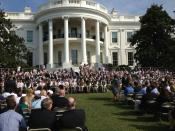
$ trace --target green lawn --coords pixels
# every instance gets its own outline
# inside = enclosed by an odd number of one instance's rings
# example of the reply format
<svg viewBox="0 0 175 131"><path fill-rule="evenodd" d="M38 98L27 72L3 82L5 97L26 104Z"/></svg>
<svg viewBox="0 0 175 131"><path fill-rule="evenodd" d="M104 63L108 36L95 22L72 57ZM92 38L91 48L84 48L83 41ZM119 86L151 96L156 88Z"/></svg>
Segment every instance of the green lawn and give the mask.
<svg viewBox="0 0 175 131"><path fill-rule="evenodd" d="M71 94L67 96L72 96L76 98L77 100L77 108L80 108L85 109L86 115L86 124L89 130L90 131L168 131L168 124L165 122L155 121L151 115L142 116L136 113L131 107L126 105L127 104L119 103L114 103L112 100L112 94L110 93L102 93L94 94L96 93L92 94Z"/></svg>

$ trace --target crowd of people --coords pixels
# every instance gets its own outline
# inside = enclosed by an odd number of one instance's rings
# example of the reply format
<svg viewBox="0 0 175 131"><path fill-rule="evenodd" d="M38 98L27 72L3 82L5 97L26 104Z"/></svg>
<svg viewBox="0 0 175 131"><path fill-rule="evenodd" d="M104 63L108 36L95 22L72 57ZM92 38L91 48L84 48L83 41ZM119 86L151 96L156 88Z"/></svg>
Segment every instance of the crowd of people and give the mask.
<svg viewBox="0 0 175 131"><path fill-rule="evenodd" d="M163 103L168 102L174 102L175 82L175 74L166 70L163 71L150 69L138 69L130 71L122 70L123 71L108 70L105 68L99 68L99 71L89 67L88 65L84 65L79 68L79 72L76 72L72 69L59 69L51 72L44 69L40 70L34 69L30 71L14 70L0 70L0 101L6 100L7 107L0 110L0 128L3 131L10 131L14 128L20 127L24 129L28 126L31 128L40 128L44 126L53 130L61 128L72 128L79 127L86 131L88 129L85 125L85 114L84 110L75 109L76 101L74 97L66 98L65 95L67 93L73 93L106 92L111 89L114 95L114 101L118 101L122 98L120 98L122 89L126 98L132 94L132 97L135 97L137 93L143 96L140 100L139 106L141 110L145 110L149 106L147 102L150 100L156 101L155 108L156 112L160 110ZM5 126L3 121L7 122L10 116L14 116L14 119L18 120L20 126L17 126L17 122L10 127ZM58 122L55 112L57 108L66 109L62 117L61 116ZM30 115L26 123L23 118L24 114L23 114L26 109L30 110ZM171 117L173 119L175 119L175 114L172 110ZM171 125L171 129L173 129L175 125Z"/></svg>
<svg viewBox="0 0 175 131"><path fill-rule="evenodd" d="M144 70L140 69L142 70L133 70L133 71L129 73L127 72L123 73L122 77L121 78L119 74L114 75L114 78L111 83L112 85L112 91L114 95L114 100L116 101L120 101L122 96L124 96L124 97L127 102L132 102L133 106L138 110L143 113L152 113L156 119L161 119L162 115L162 114L166 114L170 121L170 130L174 131L175 129L175 122L174 124L175 118L175 77L174 72L170 72L166 70L162 71L158 70Z"/></svg>
<svg viewBox="0 0 175 131"><path fill-rule="evenodd" d="M76 109L76 102L75 98L71 97L66 98L65 95L65 89L63 85L59 85L56 89L54 94L52 95L48 95L44 89L35 91L34 93L32 89L27 89L27 94L23 94L20 99L18 104L18 100L17 100L19 96L16 96L15 93L11 94L6 97L6 102L7 106L4 108L0 110L0 131L26 131L29 129L47 128L52 130L53 131L58 131L65 128L68 129L80 128L83 131L88 131L87 127L85 125L85 111L82 109Z"/></svg>
<svg viewBox="0 0 175 131"><path fill-rule="evenodd" d="M1 70L0 73L1 77L0 78L0 91L2 92L6 91L7 92L13 92L17 90L23 90L29 88L35 90L39 89L43 89L51 91L51 89L54 93L55 86L56 87L60 85L64 85L67 93L88 92L105 92L106 90L107 84L109 86L112 73L108 71L103 68L99 71L96 71L87 65L84 66L82 66L78 69L81 71L77 72L76 72L72 69L59 69L55 71L51 72L50 72L46 70L40 70L32 69L34 70L23 72L25 71L9 71ZM16 84L11 84L14 83Z"/></svg>

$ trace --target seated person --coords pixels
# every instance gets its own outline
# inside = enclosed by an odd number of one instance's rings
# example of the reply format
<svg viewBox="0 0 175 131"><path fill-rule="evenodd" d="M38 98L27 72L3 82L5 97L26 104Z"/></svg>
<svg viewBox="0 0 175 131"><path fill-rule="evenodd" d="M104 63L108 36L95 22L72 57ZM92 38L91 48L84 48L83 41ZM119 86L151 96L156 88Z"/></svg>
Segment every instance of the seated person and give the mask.
<svg viewBox="0 0 175 131"><path fill-rule="evenodd" d="M144 95L148 92L146 92L148 85L149 87L149 82L147 81L145 81L142 88L141 89L138 93Z"/></svg>
<svg viewBox="0 0 175 131"><path fill-rule="evenodd" d="M22 110L25 109L29 108L27 100L27 97L23 96L25 97L21 97L19 104L19 106Z"/></svg>
<svg viewBox="0 0 175 131"><path fill-rule="evenodd" d="M68 106L68 101L66 97L65 99L65 90L63 85L59 85L59 87L55 89L55 95L54 95L51 97L53 101L53 109L56 107L60 108L64 108Z"/></svg>
<svg viewBox="0 0 175 131"><path fill-rule="evenodd" d="M41 108L41 103L43 99L47 98L47 92L45 90L41 90L40 92L40 90L36 90L35 93L34 101L32 103L32 108L35 109Z"/></svg>
<svg viewBox="0 0 175 131"><path fill-rule="evenodd" d="M134 91L135 93L139 93L140 92L142 88L141 87L141 83L137 81L134 81Z"/></svg>
<svg viewBox="0 0 175 131"><path fill-rule="evenodd" d="M169 91L166 87L162 87L160 90L160 94L157 99L158 105L159 103L159 109L163 103L168 102L173 102L174 98L172 93L170 92Z"/></svg>
<svg viewBox="0 0 175 131"><path fill-rule="evenodd" d="M64 112L63 115L63 117L61 117L60 122L60 128L73 128L80 127L84 130L82 131L88 131L87 127L85 125L85 111L81 109L77 109L75 108L76 104L76 102L74 98L73 97L69 97L68 100L69 101L68 105L69 103L68 108L69 110Z"/></svg>
<svg viewBox="0 0 175 131"><path fill-rule="evenodd" d="M2 95L1 93L0 96L0 101L6 100L5 99Z"/></svg>
<svg viewBox="0 0 175 131"><path fill-rule="evenodd" d="M31 105L32 105L32 109L37 109L41 108L41 100L42 102L41 97L40 90L36 90L35 92L35 96L33 101Z"/></svg>
<svg viewBox="0 0 175 131"><path fill-rule="evenodd" d="M150 87L152 88L151 93L158 96L160 93L158 89L158 85L159 86L157 82L156 81L152 81Z"/></svg>
<svg viewBox="0 0 175 131"><path fill-rule="evenodd" d="M133 94L134 93L134 89L130 83L128 83L125 88L124 91L125 96L127 96L129 94Z"/></svg>
<svg viewBox="0 0 175 131"><path fill-rule="evenodd" d="M174 131L175 129L175 109L174 109L169 112L169 116L170 128L169 126L170 131Z"/></svg>
<svg viewBox="0 0 175 131"><path fill-rule="evenodd" d="M7 104L6 112L5 110L4 112L0 114L0 131L20 131L18 130L23 131L27 131L27 127L24 119L23 116L16 112L15 109L17 105L16 104L16 100L14 96L13 95L9 95L11 96L8 96L6 100Z"/></svg>
<svg viewBox="0 0 175 131"><path fill-rule="evenodd" d="M157 95L151 92L152 88L151 87L147 87L146 92L146 93L147 94L143 95L140 106L140 109L145 110L147 107L148 109L148 101L155 101L157 99Z"/></svg>
<svg viewBox="0 0 175 131"><path fill-rule="evenodd" d="M23 116L23 112L21 107L20 106L16 106L15 109L15 111ZM0 109L0 114L1 114L9 110L9 109L8 105L7 107ZM13 96L15 100L16 101L16 96L14 95L8 95L6 98L6 102L7 104L7 99L9 96ZM17 102L16 103L16 105L18 105Z"/></svg>
<svg viewBox="0 0 175 131"><path fill-rule="evenodd" d="M52 103L52 100L49 98L45 98L41 103L41 109L35 109L31 110L31 114L29 118L28 125L29 123L29 128L48 128L52 130L52 131L56 131L56 113L51 111L53 101Z"/></svg>

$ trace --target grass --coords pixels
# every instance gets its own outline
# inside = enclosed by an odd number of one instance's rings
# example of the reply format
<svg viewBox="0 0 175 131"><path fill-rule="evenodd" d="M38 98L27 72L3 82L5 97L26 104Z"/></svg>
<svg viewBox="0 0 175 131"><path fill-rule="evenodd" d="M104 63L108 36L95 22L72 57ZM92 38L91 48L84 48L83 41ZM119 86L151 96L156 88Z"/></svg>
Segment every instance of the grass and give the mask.
<svg viewBox="0 0 175 131"><path fill-rule="evenodd" d="M80 108L85 109L86 115L86 124L89 130L90 131L168 131L168 123L164 122L157 121L153 119L152 115L150 115L142 116L138 114L129 106L125 104L121 103L114 103L112 100L112 94L108 92L109 93L87 94L71 94L67 96L72 96L76 98L77 100L77 108Z"/></svg>

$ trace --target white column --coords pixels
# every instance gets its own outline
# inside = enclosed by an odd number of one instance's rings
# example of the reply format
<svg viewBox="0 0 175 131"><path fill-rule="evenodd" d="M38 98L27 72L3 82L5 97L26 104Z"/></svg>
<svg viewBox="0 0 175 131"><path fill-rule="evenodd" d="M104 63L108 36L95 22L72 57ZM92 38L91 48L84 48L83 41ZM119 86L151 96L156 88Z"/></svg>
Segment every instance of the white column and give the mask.
<svg viewBox="0 0 175 131"><path fill-rule="evenodd" d="M96 24L96 61L97 67L100 63L100 31L99 26L99 22L97 19Z"/></svg>
<svg viewBox="0 0 175 131"><path fill-rule="evenodd" d="M104 30L104 41L105 55L105 64L108 64L109 62L109 52L107 38L108 38L107 35L107 25L105 25Z"/></svg>
<svg viewBox="0 0 175 131"><path fill-rule="evenodd" d="M64 17L64 66L67 66L67 64L70 64L69 59L69 36L68 23L68 17Z"/></svg>
<svg viewBox="0 0 175 131"><path fill-rule="evenodd" d="M87 56L86 43L86 30L85 19L83 18L81 18L81 33L82 39L81 37L82 51L82 64L87 64Z"/></svg>
<svg viewBox="0 0 175 131"><path fill-rule="evenodd" d="M125 34L124 29L120 29L120 65L127 65L127 58L126 60L127 56L125 49Z"/></svg>
<svg viewBox="0 0 175 131"><path fill-rule="evenodd" d="M42 59L44 59L43 54L43 28L42 24L39 24L39 43L38 50L38 54L39 60L38 58L39 64L39 65L43 65L44 64L44 60Z"/></svg>
<svg viewBox="0 0 175 131"><path fill-rule="evenodd" d="M53 68L53 23L52 19L49 19L49 47L48 45L49 49L48 51L49 53L49 59L48 63L50 68Z"/></svg>
<svg viewBox="0 0 175 131"><path fill-rule="evenodd" d="M63 0L63 2L62 0L63 4L69 4L69 0Z"/></svg>

